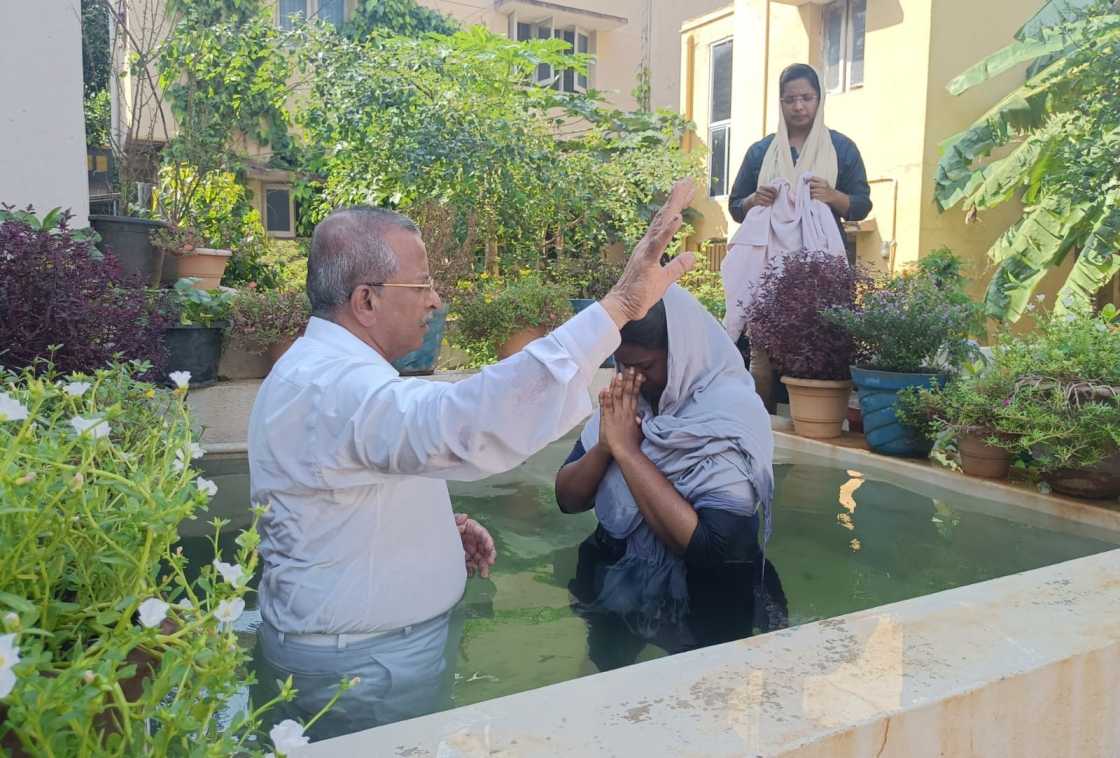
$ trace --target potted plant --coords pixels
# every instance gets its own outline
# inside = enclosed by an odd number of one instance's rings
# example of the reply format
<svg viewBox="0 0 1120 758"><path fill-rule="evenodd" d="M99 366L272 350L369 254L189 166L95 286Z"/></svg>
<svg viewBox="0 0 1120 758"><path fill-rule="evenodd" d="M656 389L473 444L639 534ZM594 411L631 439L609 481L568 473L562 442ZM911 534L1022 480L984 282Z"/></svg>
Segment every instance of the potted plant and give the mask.
<svg viewBox="0 0 1120 758"><path fill-rule="evenodd" d="M976 352L969 336L978 326L978 310L964 293L958 258L943 249L932 254L914 269L896 277L880 281L862 290L855 305L826 309L825 319L845 329L853 340L855 361L851 368L852 379L858 391L865 436L871 449L882 454L923 457L930 453L931 442L899 422L895 412L898 392L909 387L932 387L944 384L951 372Z"/></svg>
<svg viewBox="0 0 1120 758"><path fill-rule="evenodd" d="M535 273L523 272L516 279L510 280L482 274L477 283L467 283L457 305L459 330L464 339L490 349L500 361L519 351L532 341L543 336L571 316L571 306L567 294L561 287L546 283Z"/></svg>
<svg viewBox="0 0 1120 758"><path fill-rule="evenodd" d="M1097 314L1070 314L1042 318L1035 332L1007 337L993 350L993 361L1013 379L1012 390L998 416L997 430L1007 436L999 442L1012 452L1029 458L1032 471L1057 492L1083 498L1115 498L1120 494L1120 313L1110 305Z"/></svg>
<svg viewBox="0 0 1120 758"><path fill-rule="evenodd" d="M246 288L237 292L232 298L228 335L229 343L253 353L262 353L268 356L269 366L274 365L293 342L302 334L310 317L310 304L306 294L301 291L263 291L256 288Z"/></svg>
<svg viewBox="0 0 1120 758"><path fill-rule="evenodd" d="M62 371L95 371L116 359L146 361L155 376L163 370L165 357L160 337L168 320L145 291L142 276L123 272L114 254L97 251L88 235L69 229L69 212L50 212L40 222L31 211L0 211L0 366L18 370L48 358Z"/></svg>
<svg viewBox="0 0 1120 758"><path fill-rule="evenodd" d="M458 285L474 276L474 253L478 240L475 219L470 215L459 217L450 206L432 201L416 204L408 212L420 229L428 255L429 270L443 304L430 321L421 347L392 363L403 376L429 375L433 373L440 356L446 328L447 315L459 292Z"/></svg>
<svg viewBox="0 0 1120 758"><path fill-rule="evenodd" d="M192 279L180 279L165 299L165 307L175 323L164 330L163 339L168 351L168 378L179 372L190 372L193 386L206 386L216 382L224 332L227 327L233 296L233 290L222 289L210 291L196 288Z"/></svg>
<svg viewBox="0 0 1120 758"><path fill-rule="evenodd" d="M789 391L791 411L796 432L802 436L825 439L840 437L851 393L850 366L853 349L852 339L846 330L827 320L821 313L828 308L851 308L862 277L844 258L806 251L785 258L780 265L772 265L765 273L758 289L760 294L747 312L748 334L766 351Z"/></svg>
<svg viewBox="0 0 1120 758"><path fill-rule="evenodd" d="M955 440L962 470L968 475L1002 480L1008 476L1011 460L1008 444L1013 438L1002 431L1001 416L1013 391L1014 379L1001 365L989 363L970 367L946 385L926 389L910 388L899 393L896 412L903 424L930 439Z"/></svg>
<svg viewBox="0 0 1120 758"><path fill-rule="evenodd" d="M207 226L198 217L202 209L196 207L198 195L211 181L210 174L200 174L200 169L181 163L172 163L161 168L159 191L156 200L160 212L167 221L167 227L152 234L153 243L164 253L162 275L163 283L171 283L188 277L196 289L210 290L218 288L232 252L222 246L224 240L213 234L206 234Z"/></svg>
<svg viewBox="0 0 1120 758"><path fill-rule="evenodd" d="M180 524L204 511L217 486L199 475L192 462L201 455L185 402L187 379L171 392L137 380L138 364L116 365L90 373L61 375L51 367L0 376L0 502L46 504L50 507L8 507L0 520L0 537L7 557L0 569L0 712L0 743L6 755L174 755L195 753L201 744L212 754L263 755L261 716L272 704L261 704L225 723L218 716L246 681L250 654L239 642L232 623L242 614L257 559L259 505L250 528L239 534L233 562L193 566L177 544Z"/></svg>

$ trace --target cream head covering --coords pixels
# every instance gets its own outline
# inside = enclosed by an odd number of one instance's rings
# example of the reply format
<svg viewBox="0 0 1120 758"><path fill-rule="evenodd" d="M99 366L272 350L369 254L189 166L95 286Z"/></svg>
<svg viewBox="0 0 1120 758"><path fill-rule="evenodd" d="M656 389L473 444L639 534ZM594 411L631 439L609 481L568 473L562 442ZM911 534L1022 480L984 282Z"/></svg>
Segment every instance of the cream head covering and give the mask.
<svg viewBox="0 0 1120 758"><path fill-rule="evenodd" d="M803 64L794 64L783 71L781 81L790 81L803 78L808 79L818 93L819 103L814 122L795 165L791 153L788 126L786 122L783 109L779 108L779 123L776 137L771 143L764 157L758 181L758 186L767 186L782 176L795 188L801 175L808 174L825 179L834 188L838 177L838 159L829 131L824 122L825 100L824 93L820 86L820 79L813 68Z"/></svg>

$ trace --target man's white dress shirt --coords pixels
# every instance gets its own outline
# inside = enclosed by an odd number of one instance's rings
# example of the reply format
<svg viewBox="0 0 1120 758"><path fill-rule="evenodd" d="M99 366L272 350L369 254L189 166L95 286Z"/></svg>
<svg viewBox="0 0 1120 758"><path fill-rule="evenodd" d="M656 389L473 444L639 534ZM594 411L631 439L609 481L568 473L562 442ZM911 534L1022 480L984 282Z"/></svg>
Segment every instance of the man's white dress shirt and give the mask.
<svg viewBox="0 0 1120 758"><path fill-rule="evenodd" d="M589 389L595 370L619 345L619 330L598 303L512 357L456 384L402 378L380 354L341 326L316 317L264 380L254 403L249 426L249 456L252 500L271 504L261 523L263 573L259 588L262 617L277 630L288 634L372 632L395 629L430 619L450 609L461 598L465 583L464 555L444 479L471 480L508 470L573 428L592 411Z"/></svg>

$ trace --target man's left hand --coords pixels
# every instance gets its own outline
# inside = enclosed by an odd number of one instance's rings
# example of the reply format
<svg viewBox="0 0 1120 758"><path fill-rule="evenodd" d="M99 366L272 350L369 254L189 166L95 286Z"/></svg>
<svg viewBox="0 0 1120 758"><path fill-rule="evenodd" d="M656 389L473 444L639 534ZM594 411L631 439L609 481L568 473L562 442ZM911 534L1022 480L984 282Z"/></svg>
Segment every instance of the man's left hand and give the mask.
<svg viewBox="0 0 1120 758"><path fill-rule="evenodd" d="M473 576L476 570L482 578L489 578L490 567L495 563L497 553L493 539L487 530L480 524L466 514L455 514L455 521L460 534L464 551L468 576Z"/></svg>

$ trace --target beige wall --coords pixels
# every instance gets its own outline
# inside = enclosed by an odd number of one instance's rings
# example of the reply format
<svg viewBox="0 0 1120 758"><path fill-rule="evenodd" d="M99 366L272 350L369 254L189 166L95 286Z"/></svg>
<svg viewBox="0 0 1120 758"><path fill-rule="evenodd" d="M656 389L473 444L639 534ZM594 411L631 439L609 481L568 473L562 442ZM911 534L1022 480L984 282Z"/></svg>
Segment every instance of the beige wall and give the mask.
<svg viewBox="0 0 1120 758"><path fill-rule="evenodd" d="M986 0L982 34L962 34L960 20L974 13L975 3L971 0L938 0L934 8L931 31L934 51L930 64L925 145L923 158L921 250L922 254L946 244L968 261L973 277L973 296L982 297L992 270L985 254L997 237L1020 217L1021 206L1015 201L981 215L979 223L965 225L963 214L958 208L943 214L937 212L933 197L933 183L939 158L939 144L974 121L1010 91L1023 83L1025 67L1019 67L958 97L951 96L945 88L949 81L976 62L1010 43L1014 34L1041 4L1039 0ZM1040 290L1053 297L1065 277L1050 276Z"/></svg>
<svg viewBox="0 0 1120 758"><path fill-rule="evenodd" d="M0 201L21 206L32 204L40 215L54 207L70 208L75 215L72 224L78 227L88 226L88 192L86 172L79 0L41 0L35 3L3 2L3 23L0 27L0 90L3 94L3 106L0 110Z"/></svg>

